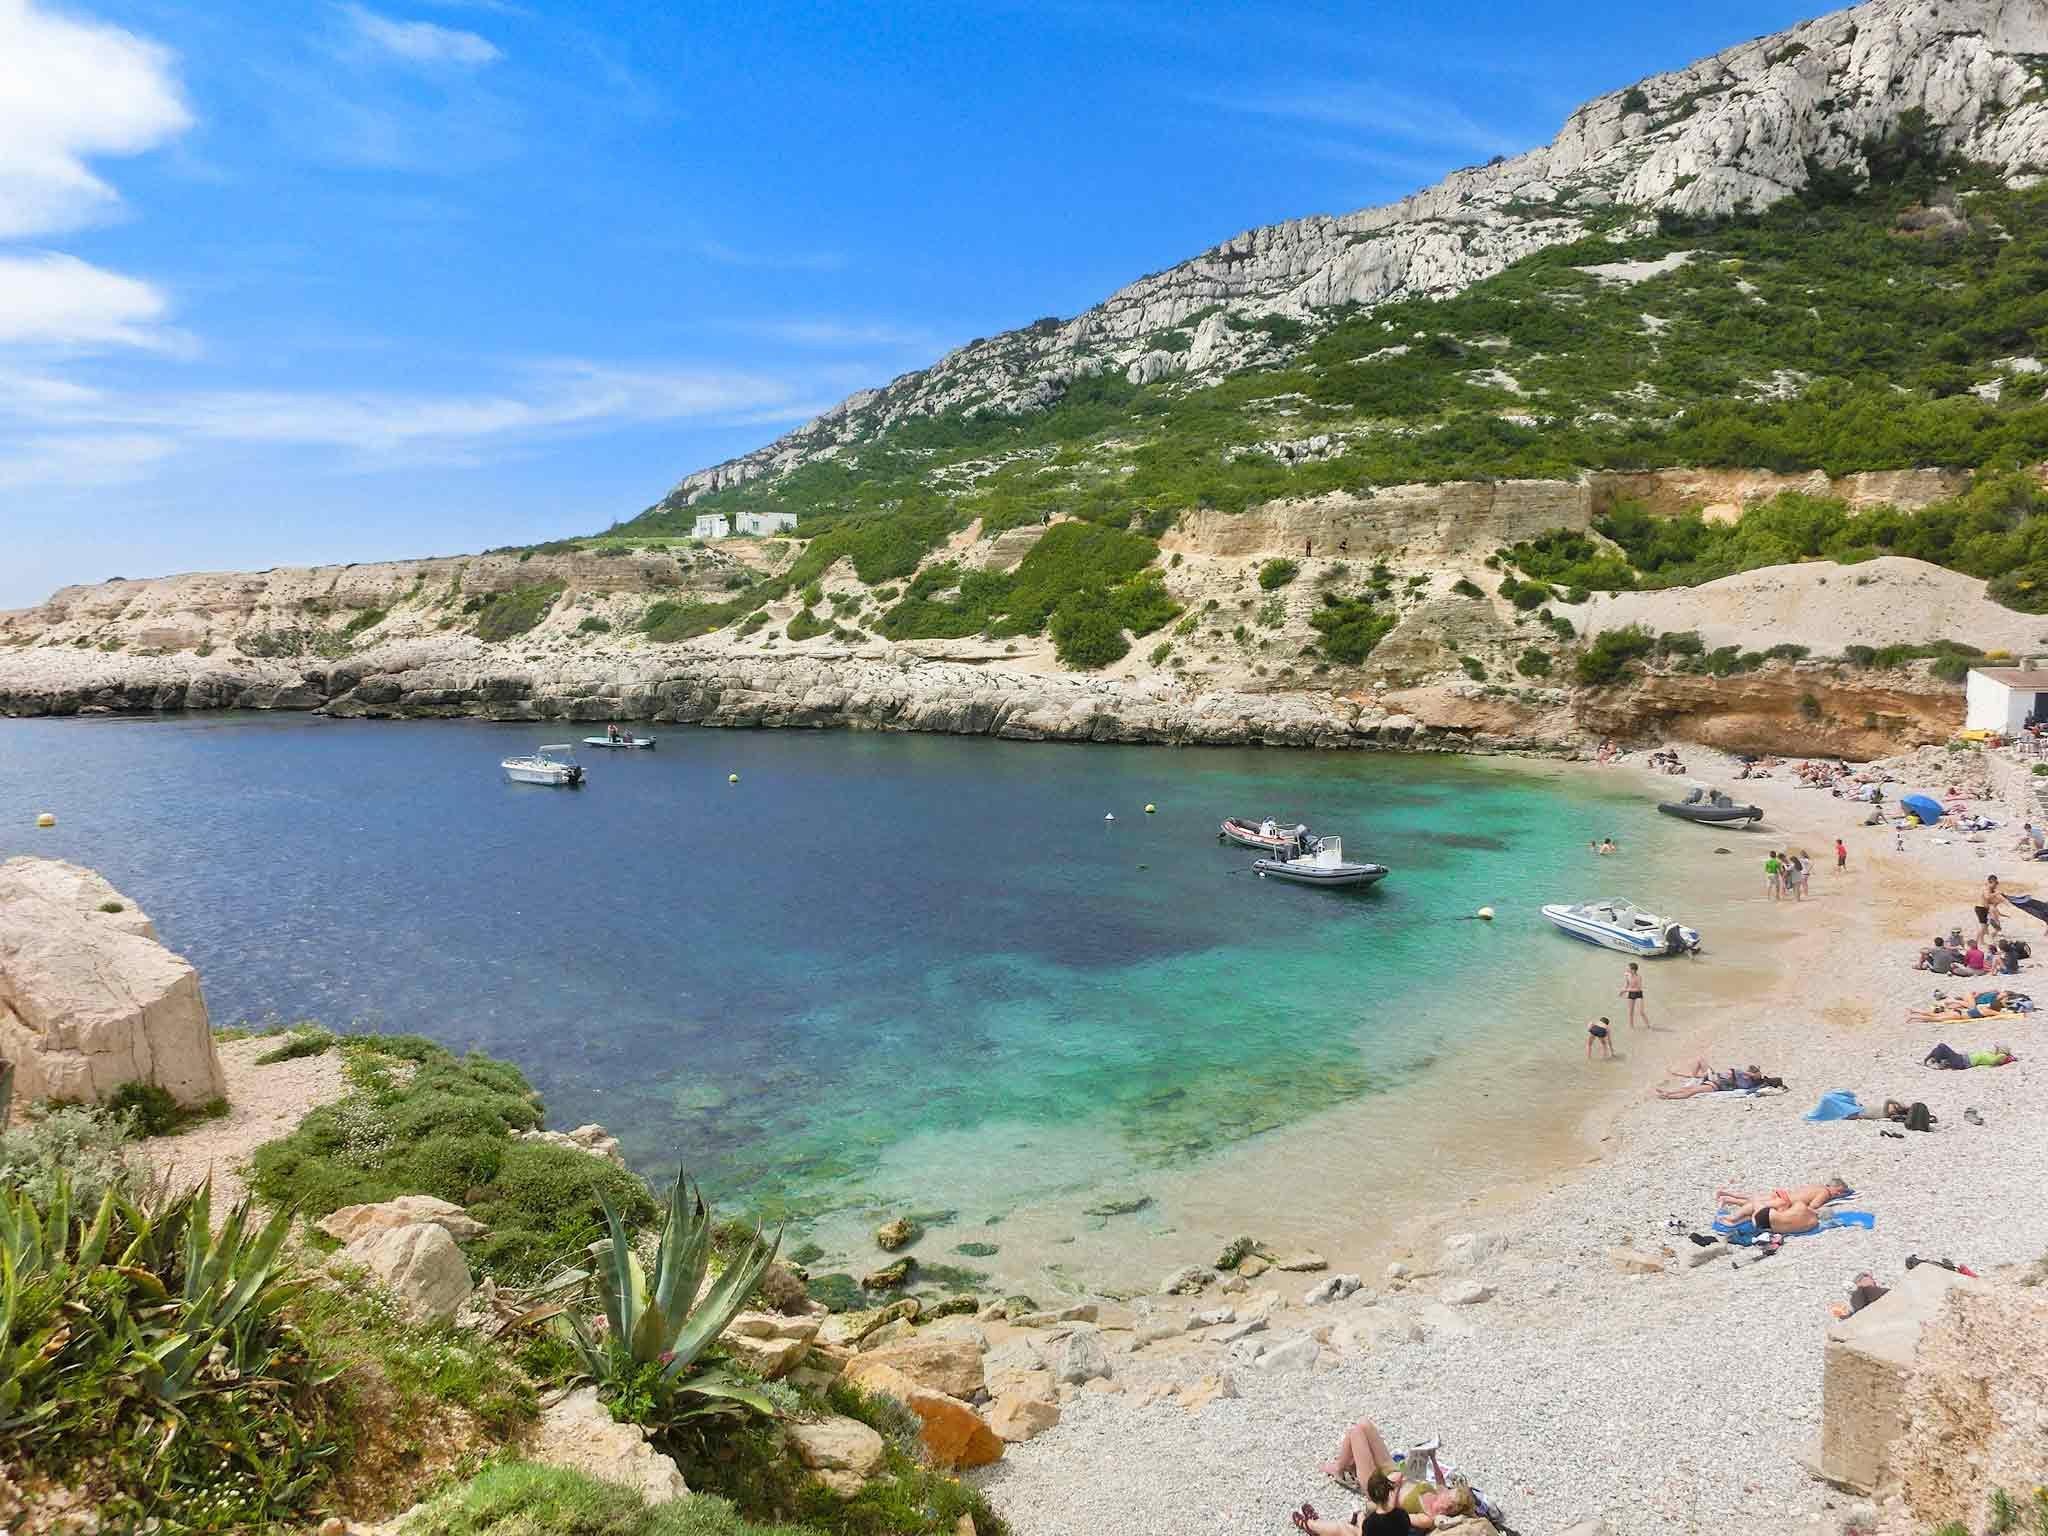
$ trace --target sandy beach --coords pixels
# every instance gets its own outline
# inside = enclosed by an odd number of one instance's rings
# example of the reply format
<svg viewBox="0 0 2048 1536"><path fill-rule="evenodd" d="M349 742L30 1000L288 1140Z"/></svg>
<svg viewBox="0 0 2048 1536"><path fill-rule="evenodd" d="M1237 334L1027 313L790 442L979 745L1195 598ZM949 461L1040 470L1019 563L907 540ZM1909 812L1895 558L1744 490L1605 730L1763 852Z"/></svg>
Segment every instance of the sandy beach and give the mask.
<svg viewBox="0 0 2048 1536"><path fill-rule="evenodd" d="M1294 1184L1381 1190L1400 1230L1327 1234L1332 1269L1355 1268L1367 1289L1336 1305L1302 1305L1315 1274L1268 1273L1233 1295L1214 1283L1200 1299L1154 1296L1133 1303L1129 1323L1180 1319L1205 1307L1270 1308L1269 1334L1320 1336L1313 1367L1280 1372L1233 1360L1213 1329L1144 1344L1116 1331L1115 1390L1074 1394L1059 1425L984 1474L991 1497L1023 1530L1075 1534L1127 1527L1282 1532L1302 1500L1341 1516L1357 1502L1317 1472L1347 1422L1370 1416L1397 1446L1430 1436L1530 1536L1599 1518L1615 1533L1705 1531L1765 1520L1833 1531L1855 1502L1809 1477L1799 1459L1818 1436L1823 1329L1860 1269L1896 1283L1908 1254L1954 1259L1984 1272L2048 1252L2048 1218L2033 1198L2048 1167L2048 1125L2030 1021L1964 1026L1908 1022L1946 980L1912 968L1929 934L1963 923L1988 872L2023 892L2034 884L2013 843L2034 806L2023 766L1974 756L1932 760L1964 784L1990 778L1991 799L1972 801L2001 823L1979 840L1937 832L1863 828L1864 808L1782 777L1733 785L1767 811L1763 831L1698 830L1702 879L1735 858L1755 872L1738 928L1758 939L1697 968L1670 961L1650 971L1654 1030L1616 1030L1618 1084L1574 1131L1596 1150L1575 1169L1476 1191L1448 1174L1385 1188L1372 1167L1303 1160L1289 1171ZM1694 1245L1668 1225L1706 1229L1719 1186L1767 1189L1840 1173L1876 1224L1798 1237L1764 1262L1684 1264ZM1648 1092L1668 1065L1703 1055L1719 1066L1753 1062L1790 1085L1782 1096L1663 1102ZM1852 1089L1866 1105L1924 1099L1941 1121L1936 1133L1891 1139L1872 1122L1808 1122L1804 1114L1834 1089ZM1772 903L1764 893L1763 852L1790 845L1820 854L1809 901ZM1996 1037L2021 1057L2006 1069L1937 1073L1920 1062L1937 1040L1967 1051ZM1221 1369L1237 1392L1191 1412L1156 1391ZM1555 1073L1583 1074L1583 1037L1560 1036ZM1621 1248L1665 1259L1661 1273L1627 1273L1613 1256ZM1707 751L1684 748L1694 777L1733 776ZM1669 794L1674 780L1643 774L1636 755L1612 772L1641 774L1646 791ZM2048 985L2048 963L2036 957L2017 980L2021 990ZM1478 1303L1447 1304L1468 1281L1491 1293ZM1832 867L1837 834L1851 849L1847 871ZM1889 788L1939 790L1923 773ZM2007 931L2035 939L2032 921L2014 917Z"/></svg>

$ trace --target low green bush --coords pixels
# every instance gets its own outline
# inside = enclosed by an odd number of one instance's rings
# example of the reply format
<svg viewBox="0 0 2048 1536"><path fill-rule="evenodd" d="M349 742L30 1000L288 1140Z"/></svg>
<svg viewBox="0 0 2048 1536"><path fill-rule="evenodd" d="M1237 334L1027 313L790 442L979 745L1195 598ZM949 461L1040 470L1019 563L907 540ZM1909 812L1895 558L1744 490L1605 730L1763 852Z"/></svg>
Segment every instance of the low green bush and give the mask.
<svg viewBox="0 0 2048 1536"><path fill-rule="evenodd" d="M1274 558L1266 561L1259 567L1257 580L1261 588L1270 591L1286 586L1296 579L1300 570L1298 562L1285 558Z"/></svg>
<svg viewBox="0 0 2048 1536"><path fill-rule="evenodd" d="M789 1525L760 1526L743 1520L729 1501L712 1493L693 1491L689 1497L652 1507L634 1490L564 1469L511 1460L493 1463L468 1482L448 1487L430 1499L407 1523L408 1536L813 1536L811 1529Z"/></svg>
<svg viewBox="0 0 2048 1536"><path fill-rule="evenodd" d="M133 1134L140 1137L167 1136L181 1121L180 1106L167 1090L155 1084L138 1081L121 1084L105 1102L108 1113L126 1120Z"/></svg>
<svg viewBox="0 0 2048 1536"><path fill-rule="evenodd" d="M133 1136L128 1118L103 1108L57 1105L26 1121L17 1114L14 1125L0 1134L0 1188L22 1189L40 1208L48 1205L60 1180L69 1182L77 1208L95 1209L109 1189L129 1199L141 1193L146 1171L139 1161L131 1164L124 1149Z"/></svg>
<svg viewBox="0 0 2048 1536"><path fill-rule="evenodd" d="M1395 615L1378 611L1369 598L1356 596L1348 598L1326 593L1318 610L1311 616L1310 623L1319 632L1321 653L1333 662L1355 665L1362 663L1398 621Z"/></svg>
<svg viewBox="0 0 2048 1536"><path fill-rule="evenodd" d="M1518 673L1526 677L1534 678L1548 676L1554 667L1550 654L1538 648L1531 647L1523 651L1517 660L1516 667Z"/></svg>
<svg viewBox="0 0 2048 1536"><path fill-rule="evenodd" d="M545 619L564 590L562 583L558 581L526 586L517 586L489 597L478 610L474 630L479 639L492 642L508 640L531 631Z"/></svg>
<svg viewBox="0 0 2048 1536"><path fill-rule="evenodd" d="M786 627L785 634L791 641L801 641L831 633L833 626L827 621L818 619L808 606L799 609Z"/></svg>
<svg viewBox="0 0 2048 1536"><path fill-rule="evenodd" d="M1487 671L1482 662L1474 656L1466 655L1460 657L1460 664L1470 680L1482 682L1487 679Z"/></svg>
<svg viewBox="0 0 2048 1536"><path fill-rule="evenodd" d="M1603 632L1577 657L1575 664L1575 678L1582 686L1597 687L1611 686L1626 680L1634 674L1633 661L1653 653L1656 639L1642 627L1630 626Z"/></svg>
<svg viewBox="0 0 2048 1536"><path fill-rule="evenodd" d="M280 1043L256 1058L256 1065L269 1065L324 1054L336 1044L338 1038L334 1033L316 1025L299 1025L288 1031Z"/></svg>
<svg viewBox="0 0 2048 1536"><path fill-rule="evenodd" d="M1466 578L1461 577L1451 585L1451 591L1458 595L1473 598L1482 598L1485 594L1481 588Z"/></svg>
<svg viewBox="0 0 2048 1536"><path fill-rule="evenodd" d="M580 634L604 634L612 632L612 625L608 620L599 615L588 615L578 623L576 632Z"/></svg>

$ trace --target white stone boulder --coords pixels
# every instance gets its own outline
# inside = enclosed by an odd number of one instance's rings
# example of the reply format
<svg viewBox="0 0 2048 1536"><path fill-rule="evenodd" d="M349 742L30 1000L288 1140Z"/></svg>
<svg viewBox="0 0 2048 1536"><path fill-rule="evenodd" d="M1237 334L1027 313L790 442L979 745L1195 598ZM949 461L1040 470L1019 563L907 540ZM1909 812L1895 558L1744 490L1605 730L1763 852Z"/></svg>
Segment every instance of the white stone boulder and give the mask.
<svg viewBox="0 0 2048 1536"><path fill-rule="evenodd" d="M319 1231L345 1244L403 1226L424 1223L440 1226L457 1240L470 1240L487 1235L488 1227L468 1215L460 1205L428 1195L405 1195L385 1202L347 1206L335 1210L316 1224Z"/></svg>
<svg viewBox="0 0 2048 1536"><path fill-rule="evenodd" d="M788 1435L800 1461L821 1484L843 1497L853 1497L880 1466L887 1451L881 1434L852 1418L834 1416L813 1422L794 1422L788 1425Z"/></svg>
<svg viewBox="0 0 2048 1536"><path fill-rule="evenodd" d="M359 1266L394 1295L401 1311L418 1322L451 1323L472 1292L472 1281L468 1267L452 1236L440 1225L423 1222L368 1234L335 1255L338 1264Z"/></svg>
<svg viewBox="0 0 2048 1536"><path fill-rule="evenodd" d="M595 1387L582 1387L544 1411L540 1425L526 1452L533 1460L632 1488L650 1503L661 1504L687 1495L690 1489L673 1459L651 1448L640 1426L616 1423L599 1400Z"/></svg>
<svg viewBox="0 0 2048 1536"><path fill-rule="evenodd" d="M226 1093L198 975L190 963L163 946L147 916L98 874L67 862L19 856L0 864L0 1057L15 1066L14 1096L19 1103L47 1098L100 1103L125 1083L144 1082L163 1088L181 1105L199 1106Z"/></svg>

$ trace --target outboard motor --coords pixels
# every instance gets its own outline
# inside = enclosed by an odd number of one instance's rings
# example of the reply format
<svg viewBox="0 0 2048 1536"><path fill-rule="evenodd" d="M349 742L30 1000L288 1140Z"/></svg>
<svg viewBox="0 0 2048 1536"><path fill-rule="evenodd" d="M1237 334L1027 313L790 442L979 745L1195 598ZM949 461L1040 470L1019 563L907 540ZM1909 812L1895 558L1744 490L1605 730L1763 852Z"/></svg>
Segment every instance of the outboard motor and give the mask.
<svg viewBox="0 0 2048 1536"><path fill-rule="evenodd" d="M1675 922L1670 922L1665 925L1662 935L1663 946L1666 953L1675 956L1687 953L1690 947L1685 938L1681 925Z"/></svg>

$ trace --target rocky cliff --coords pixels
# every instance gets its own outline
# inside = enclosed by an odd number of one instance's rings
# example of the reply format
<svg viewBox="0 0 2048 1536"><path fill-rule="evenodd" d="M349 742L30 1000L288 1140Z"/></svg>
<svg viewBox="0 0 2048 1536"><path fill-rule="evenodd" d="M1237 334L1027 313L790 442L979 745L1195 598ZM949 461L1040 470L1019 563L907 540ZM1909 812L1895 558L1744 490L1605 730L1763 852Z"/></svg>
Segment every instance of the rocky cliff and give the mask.
<svg viewBox="0 0 2048 1536"><path fill-rule="evenodd" d="M905 419L962 410L1029 411L1056 402L1076 377L1113 370L1143 383L1174 375L1205 380L1284 355L1296 333L1340 307L1456 293L1545 248L1581 239L1614 207L1712 217L1771 204L1802 190L1818 172L1866 173L1869 149L1909 113L1921 114L1938 148L2023 179L2048 171L2048 98L2041 61L2048 56L2048 0L1871 0L1597 98L1575 110L1550 145L1464 171L1395 204L1344 215L1311 217L1246 231L1179 265L1132 283L1072 320L1049 319L959 348L922 370L852 396L805 426L752 453L684 477L667 499L677 506L724 488L840 455Z"/></svg>

